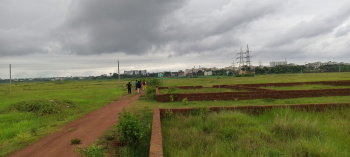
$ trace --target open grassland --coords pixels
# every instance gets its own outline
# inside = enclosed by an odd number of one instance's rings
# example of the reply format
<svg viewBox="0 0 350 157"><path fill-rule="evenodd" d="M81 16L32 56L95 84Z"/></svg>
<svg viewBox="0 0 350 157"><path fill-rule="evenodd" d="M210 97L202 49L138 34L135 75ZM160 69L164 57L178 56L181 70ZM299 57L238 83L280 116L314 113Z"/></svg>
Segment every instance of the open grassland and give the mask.
<svg viewBox="0 0 350 157"><path fill-rule="evenodd" d="M13 151L19 149L40 138L57 130L64 124L101 107L109 103L118 99L123 95L127 94L127 91L124 86L120 87L119 88L117 80L110 81L64 81L46 82L18 83L12 84L12 92L9 94L9 84L0 84L0 156L4 156ZM122 81L122 85L126 85L126 81Z"/></svg>
<svg viewBox="0 0 350 157"><path fill-rule="evenodd" d="M244 92L249 90L240 90L225 88L215 88L203 87L205 88L191 89L184 89L176 88L176 90L174 92L175 94L180 93L209 93L226 92ZM169 90L167 89L161 89L160 91L159 89L159 94L168 94L169 92Z"/></svg>
<svg viewBox="0 0 350 157"><path fill-rule="evenodd" d="M16 83L12 84L12 92L9 93L9 84L0 84L0 156L4 156L13 151L19 149L40 138L59 129L64 124L101 107L115 100L128 93L124 85L130 80L123 80L119 88L117 79L109 81L66 81L48 82ZM269 99L249 100L227 101L210 101L190 102L186 101L161 103L155 101L155 92L154 87L149 86L149 91L137 101L130 105L126 110L136 114L151 123L154 108L174 108L195 107L218 106L262 105L287 104L326 103L338 103L350 101L350 96L288 99ZM327 81L344 80L350 80L350 73L318 73L314 74L297 74L275 75L265 75L241 78L235 77L184 78L174 79L161 79L161 86L197 86L212 87L212 85L237 84L270 83L293 82ZM121 152L126 152L145 155L149 148L149 140L145 140L136 151L123 148Z"/></svg>
<svg viewBox="0 0 350 157"><path fill-rule="evenodd" d="M295 104L335 103L346 103L350 102L350 96L337 96L325 97L305 98L283 99L266 99L219 101L186 101L186 100L174 102L159 102L155 101L155 93L151 91L146 91L148 92L137 101L127 107L126 110L134 113L142 117L152 117L154 108L189 108L198 107L198 108L214 106L234 106L257 105L272 105ZM296 74L274 75L264 75L252 77L239 78L235 77L220 77L196 78L161 79L162 82L160 86L174 87L179 86L195 86L212 87L212 85L237 84L275 83L294 82L332 81L343 80L350 80L350 73L318 73L314 74ZM350 153L348 149L340 144L334 143L328 149L328 146L318 142L315 146L307 146L311 143L312 145L316 141L296 140L293 142L282 146L284 147L297 150L295 156L304 155L307 153L319 152L313 150L321 148L321 149L325 150L324 154L331 154L335 151L339 151L338 155L342 156L345 153ZM275 143L264 145L263 149L267 151L262 150L258 153L262 154L267 152L272 153L264 156L272 156L282 154L290 155L290 150L279 152L283 148ZM251 115L246 115L240 112L239 114L252 119L254 125L263 121L264 116L260 116L256 117ZM297 113L292 113L292 115L284 120L292 121L295 125L301 117L294 117ZM174 153L174 155L171 149L165 156L186 156L186 154ZM252 150L249 144L249 137L245 137L248 141L245 146L244 146L239 149L245 149ZM208 151L204 148L202 144L193 153ZM182 121L170 121L169 125L179 126ZM213 145L213 149L207 148L214 151L225 151ZM215 136L211 136L214 142L218 141L220 144L220 139ZM191 138L192 141L185 140L191 145L191 142L197 143L196 138ZM314 119L306 119L308 125L310 122L312 125ZM255 154L247 155L240 151L241 156L253 156ZM183 131L185 129L179 128L171 128L175 130ZM182 136L176 136L177 140L183 140ZM274 137L277 143L281 137ZM326 117L321 121L317 121L317 123L325 122ZM258 144L261 144L262 140L258 138ZM349 126L350 126L349 121L346 123L340 122ZM278 113L282 116L283 111L278 111ZM335 116L337 111L331 111ZM247 124L241 124L244 125L251 125L248 120ZM322 127L328 127L326 122ZM222 147L225 149L232 149L229 147ZM206 156L211 156L210 153L203 155ZM252 143L256 142L254 136ZM272 122L274 117L269 117ZM347 109L344 113L350 113ZM219 125L224 125L219 122L216 123ZM336 117L332 119L336 122ZM270 113L265 116L271 115L273 113ZM318 117L315 114L313 118ZM273 146L276 148L267 148ZM323 137L328 135L322 134ZM163 138L167 136L163 134ZM146 150L138 150L141 152ZM220 156L228 156L224 154ZM307 115L309 113L302 113ZM189 146L191 150L193 147ZM197 156L204 156L201 154ZM168 147L167 145L162 148ZM315 136L310 137L315 138Z"/></svg>
<svg viewBox="0 0 350 157"><path fill-rule="evenodd" d="M288 109L275 109L259 115L253 115L240 112L224 111L218 113L214 112L207 114L199 112L195 112L191 115L177 115L162 119L162 128L164 156L226 156L228 153L231 156L347 156L350 152L350 117L349 115L350 109L344 107L343 109L329 110L322 112L311 112L299 111Z"/></svg>
<svg viewBox="0 0 350 157"><path fill-rule="evenodd" d="M290 74L268 75L262 75L251 77L225 77L227 76L219 77L197 78L189 78L167 79L163 79L163 85L168 87L173 86L195 86L212 87L212 85L223 85L242 84L246 84L269 83L277 83L298 82L302 82L325 81L331 81L350 80L350 72L344 72L342 73L312 73L294 74Z"/></svg>
<svg viewBox="0 0 350 157"><path fill-rule="evenodd" d="M346 103L350 102L350 96L332 97L326 97L306 98L284 99L259 99L249 100L227 101L196 101L190 102L186 101L174 102L167 102L165 103L152 100L146 95L144 95L137 101L128 106L126 110L131 112L141 117L152 117L154 108L202 108L214 106L235 106L258 105L267 105L300 104L327 103ZM129 156L135 154L143 154L143 152L147 152L150 146L150 140L148 140L141 144L143 146L134 151L125 152L125 156ZM152 124L152 118L143 118L146 120L145 124ZM180 125L177 123L183 123L176 121L172 121L170 125ZM198 147L197 151L201 151L202 147ZM151 134L147 135L147 139L151 139L150 138ZM176 137L180 140L183 138L180 136ZM179 128L174 128L180 130L180 131L185 129ZM163 138L166 138L167 135L163 134ZM214 142L220 139L212 139ZM163 142L163 149L166 147ZM119 153L120 151L122 155L123 153L119 148ZM122 151L127 148L121 148ZM175 156L183 156L179 154L180 155L172 155ZM350 126L350 123L345 124ZM146 154L142 156L149 156ZM211 156L209 155L203 155L206 156ZM220 123L218 121L218 126ZM167 154L163 156L168 156ZM201 154L197 156L202 156ZM169 156L172 156L171 153Z"/></svg>
<svg viewBox="0 0 350 157"><path fill-rule="evenodd" d="M197 78L189 78L167 79L161 79L161 86L173 87L180 86L204 86L211 87L214 85L237 84L245 84L268 83L304 82L325 81L350 80L350 75L349 71L344 73L319 73L297 74L266 75L262 75L253 77L219 77ZM283 99L261 99L229 101L195 101L191 102L187 101L161 102L155 102L155 93L149 92L143 96L142 96L140 100L134 103L128 107L130 111L135 111L143 110L145 107L151 110L154 108L175 108L198 107L221 106L230 106L253 105L263 105L286 104L304 104L327 103L346 103L350 102L350 96L339 96L325 97L305 98ZM338 87L336 86L321 85L318 87L308 84L306 88L340 88L347 88L347 86ZM167 89L163 89L163 92L167 92ZM288 88L295 88L293 87L285 87ZM297 88L294 90L298 90L298 85Z"/></svg>
<svg viewBox="0 0 350 157"><path fill-rule="evenodd" d="M302 85L281 87L260 87L263 89L281 90L309 90L326 89L337 89L350 88L350 86L338 86L326 85L320 84L317 84L313 85Z"/></svg>

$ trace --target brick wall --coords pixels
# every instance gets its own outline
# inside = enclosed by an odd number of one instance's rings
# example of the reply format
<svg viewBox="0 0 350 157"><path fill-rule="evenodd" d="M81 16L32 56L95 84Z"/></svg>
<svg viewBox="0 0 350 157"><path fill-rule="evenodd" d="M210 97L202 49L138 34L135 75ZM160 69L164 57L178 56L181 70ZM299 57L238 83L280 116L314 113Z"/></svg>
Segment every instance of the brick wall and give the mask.
<svg viewBox="0 0 350 157"><path fill-rule="evenodd" d="M188 101L219 100L236 100L259 99L282 99L293 98L310 97L333 96L345 96L350 95L350 88L338 89L330 89L308 90L278 90L264 89L258 88L264 86L293 86L305 84L322 84L340 86L350 86L350 81L323 81L321 82L306 82L298 83L300 82L294 83L278 83L256 84L229 85L213 85L213 88L228 88L240 90L244 89L249 91L245 92L228 92L206 93L193 93L179 94L175 94L175 98L174 101L181 101L186 97ZM157 101L162 102L166 102L170 101L170 94L159 94L157 86L156 91L156 97ZM204 88L201 86L183 86L178 88L186 89L197 88ZM163 89L165 87L158 87Z"/></svg>
<svg viewBox="0 0 350 157"><path fill-rule="evenodd" d="M302 104L282 105L271 105L251 106L246 106L226 107L209 107L210 111L214 111L217 112L222 110L241 111L249 113L254 113L252 114L264 112L272 109L279 108L288 108L300 110L311 111L323 111L326 109L335 108L346 107L350 107L350 103L329 103L327 104ZM200 108L171 108L170 110L171 110L173 114L184 113L190 112L198 109ZM166 110L169 110L169 109L164 108L160 108L159 111L161 117L165 114Z"/></svg>
<svg viewBox="0 0 350 157"><path fill-rule="evenodd" d="M162 137L161 128L160 114L160 110L158 109L154 109L154 112L152 126L152 131L150 147L150 151L149 156L152 157L163 157Z"/></svg>

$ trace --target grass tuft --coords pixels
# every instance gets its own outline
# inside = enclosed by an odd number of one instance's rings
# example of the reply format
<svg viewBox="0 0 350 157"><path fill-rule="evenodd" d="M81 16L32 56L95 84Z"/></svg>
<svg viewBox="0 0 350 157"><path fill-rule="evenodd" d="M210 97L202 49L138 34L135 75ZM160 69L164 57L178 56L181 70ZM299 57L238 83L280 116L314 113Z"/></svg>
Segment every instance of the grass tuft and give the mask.
<svg viewBox="0 0 350 157"><path fill-rule="evenodd" d="M76 144L80 144L81 142L81 140L76 138L77 139L72 139L71 142L72 145Z"/></svg>
<svg viewBox="0 0 350 157"><path fill-rule="evenodd" d="M164 156L225 156L229 154L233 156L346 156L350 150L349 133L349 128L350 116L347 114L350 110L347 108L343 109L327 110L324 112L313 112L299 111L288 109L274 109L258 115L253 115L236 111L222 111L218 113L214 112L209 113L205 121L202 118L200 114L191 114L175 115L170 119L162 119L162 131L164 152Z"/></svg>

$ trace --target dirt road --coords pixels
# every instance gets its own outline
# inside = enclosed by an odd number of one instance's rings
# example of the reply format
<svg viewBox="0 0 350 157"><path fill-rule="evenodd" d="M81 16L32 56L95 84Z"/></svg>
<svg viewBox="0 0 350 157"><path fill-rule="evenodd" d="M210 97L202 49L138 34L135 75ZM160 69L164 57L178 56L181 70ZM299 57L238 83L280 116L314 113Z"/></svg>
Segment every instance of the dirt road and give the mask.
<svg viewBox="0 0 350 157"><path fill-rule="evenodd" d="M142 94L138 94L129 99L128 100L128 95L122 97L118 100L109 104L102 108L86 115L77 120L67 123L61 130L57 132L47 136L28 146L24 148L9 155L9 157L70 157L79 156L78 154L72 151L77 145L71 145L71 140L76 138L81 140L81 145L91 145L98 137L102 136L104 132L112 127L116 123L119 121L118 112L122 112L123 107L127 106L139 98L143 93Z"/></svg>

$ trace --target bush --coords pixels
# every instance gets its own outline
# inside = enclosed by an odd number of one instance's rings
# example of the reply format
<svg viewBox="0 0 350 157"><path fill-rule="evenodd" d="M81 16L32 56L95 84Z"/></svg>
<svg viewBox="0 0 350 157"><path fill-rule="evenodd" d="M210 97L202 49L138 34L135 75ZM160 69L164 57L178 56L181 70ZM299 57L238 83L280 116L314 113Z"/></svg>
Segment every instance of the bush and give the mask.
<svg viewBox="0 0 350 157"><path fill-rule="evenodd" d="M176 95L177 89L176 87L170 87L168 88L168 92L170 100L170 101L174 101L176 99Z"/></svg>
<svg viewBox="0 0 350 157"><path fill-rule="evenodd" d="M147 84L148 88L151 87L161 86L163 84L161 80L156 78L148 80L147 79Z"/></svg>
<svg viewBox="0 0 350 157"><path fill-rule="evenodd" d="M146 137L151 128L150 125L146 126L145 126L141 123L140 119L131 113L126 111L123 109L124 113L119 113L119 124L117 125L118 139L122 144L133 148L137 147L137 146L144 137Z"/></svg>
<svg viewBox="0 0 350 157"><path fill-rule="evenodd" d="M79 139L72 139L71 142L71 144L80 144L81 142L81 140Z"/></svg>
<svg viewBox="0 0 350 157"><path fill-rule="evenodd" d="M184 97L182 101L184 105L188 105L189 103L188 98L187 100L187 96L185 99Z"/></svg>
<svg viewBox="0 0 350 157"><path fill-rule="evenodd" d="M74 151L81 155L81 156L86 157L99 157L104 156L105 152L106 154L106 149L102 148L104 147L94 145L93 143L92 145L86 148L86 149L82 147L78 146Z"/></svg>
<svg viewBox="0 0 350 157"><path fill-rule="evenodd" d="M147 87L146 94L145 94L148 99L152 100L156 100L156 88L152 86L148 86L150 87Z"/></svg>
<svg viewBox="0 0 350 157"><path fill-rule="evenodd" d="M17 103L10 106L7 110L16 110L22 112L31 112L40 115L47 115L59 113L67 109L76 107L76 104L69 100L32 100L30 101L26 101Z"/></svg>

